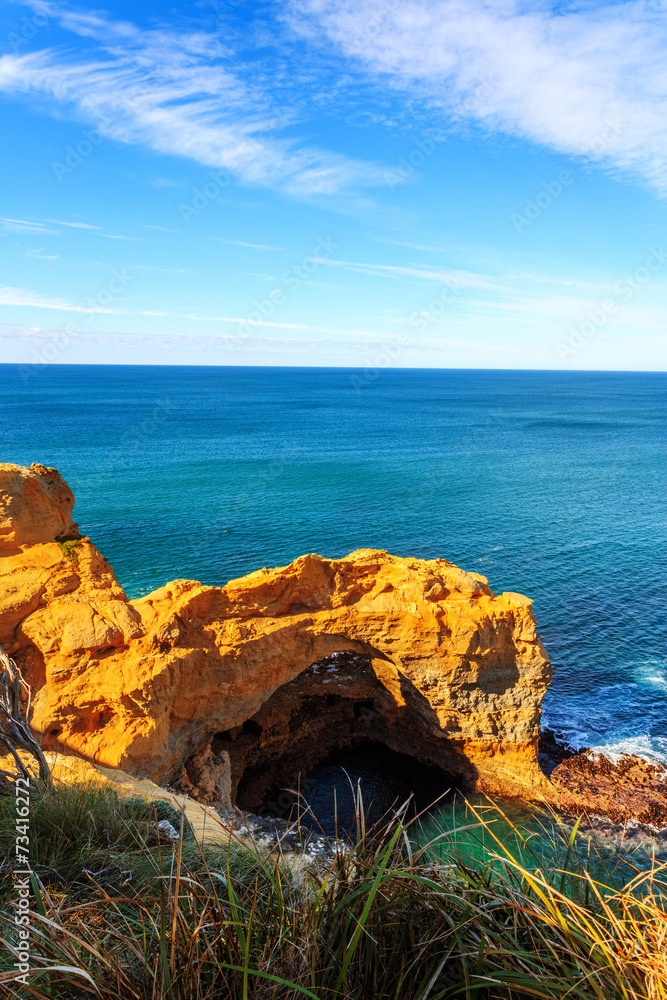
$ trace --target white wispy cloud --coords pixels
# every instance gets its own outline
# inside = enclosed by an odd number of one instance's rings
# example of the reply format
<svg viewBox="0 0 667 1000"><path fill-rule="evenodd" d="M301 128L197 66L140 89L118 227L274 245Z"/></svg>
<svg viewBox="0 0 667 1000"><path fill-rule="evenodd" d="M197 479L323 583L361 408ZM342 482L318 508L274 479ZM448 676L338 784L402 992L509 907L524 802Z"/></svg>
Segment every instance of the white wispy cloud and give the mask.
<svg viewBox="0 0 667 1000"><path fill-rule="evenodd" d="M222 238L220 237L209 237L214 241L248 248L272 251L281 251L285 248L269 245L252 243Z"/></svg>
<svg viewBox="0 0 667 1000"><path fill-rule="evenodd" d="M149 183L160 189L169 188L178 188L183 187L183 182L162 177L157 177Z"/></svg>
<svg viewBox="0 0 667 1000"><path fill-rule="evenodd" d="M441 253L449 252L450 248L439 247L401 240L393 239L387 237L375 236L374 239L378 242L399 246L421 251Z"/></svg>
<svg viewBox="0 0 667 1000"><path fill-rule="evenodd" d="M105 344L112 347L125 346L130 348L145 345L161 348L187 350L202 348L209 354L206 363L212 364L210 351L220 350L233 353L248 352L261 356L265 352L285 352L288 356L300 351L306 357L311 353L338 353L351 364L372 362L382 344L345 339L337 340L311 339L307 337L273 338L240 338L235 336L194 333L174 334L99 330L83 332L77 331L70 334L70 344ZM515 348L489 341L464 340L453 338L441 338L411 345L411 350L417 352L448 352L452 347L515 354ZM37 327L29 328L0 324L0 343L23 343L32 341L43 346L58 335L58 330ZM332 334L345 337L354 331L330 330ZM360 356L358 362L353 359L355 354ZM184 360L193 362L186 354Z"/></svg>
<svg viewBox="0 0 667 1000"><path fill-rule="evenodd" d="M62 27L87 40L88 52L81 45L76 54L47 50L0 57L0 90L10 93L31 93L52 99L54 109L70 108L78 118L95 126L103 136L120 142L144 145L163 153L185 157L206 166L223 169L245 181L280 188L301 196L334 194L344 189L386 183L386 172L377 165L280 137L281 128L293 122L294 115L274 108L268 86L262 89L227 67L231 53L214 34L161 29L144 30L127 22L115 22L101 14L78 12L60 6L55 14Z"/></svg>
<svg viewBox="0 0 667 1000"><path fill-rule="evenodd" d="M109 330L71 332L66 348L58 357L59 362L80 363L96 362L155 364L158 359L163 363L208 365L249 364L265 365L269 359L278 364L311 366L315 357L318 364L357 368L387 366L387 349L375 342L301 337L266 338L254 337L247 339L222 335L115 331ZM494 367L563 369L563 362L554 350L552 341L531 339L522 349L510 342L472 335L424 339L401 352L394 363L402 367L448 367L485 368ZM586 367L600 370L655 370L655 350L667 344L667 337L658 335L630 337L620 332L605 340L604 351L588 354ZM4 358L19 364L37 364L37 372L53 356L52 345L61 346L61 335L58 329L11 326L0 323L0 341Z"/></svg>
<svg viewBox="0 0 667 1000"><path fill-rule="evenodd" d="M103 227L88 223L76 221L65 221L50 219L43 220L59 226L61 226L86 230L99 230Z"/></svg>
<svg viewBox="0 0 667 1000"><path fill-rule="evenodd" d="M124 240L131 241L139 241L143 238L126 235L122 235L105 233L99 233L98 235L108 239Z"/></svg>
<svg viewBox="0 0 667 1000"><path fill-rule="evenodd" d="M22 220L0 217L0 226L7 232L30 235L62 235L62 229L56 229L48 228L45 223L68 229L75 229L87 234L109 239L139 241L143 238L129 235L112 234L105 232L102 226L83 222L50 219L28 220Z"/></svg>
<svg viewBox="0 0 667 1000"><path fill-rule="evenodd" d="M27 256L33 258L48 260L53 260L58 259L59 254L48 255L44 253L44 248L40 248L36 249L29 249L27 252Z"/></svg>
<svg viewBox="0 0 667 1000"><path fill-rule="evenodd" d="M348 329L333 328L312 323L283 322L266 319L249 318L244 316L212 315L165 310L136 309L124 307L105 307L97 305L80 305L61 299L47 296L32 290L0 285L0 305L38 308L58 311L82 313L98 313L117 316L144 317L184 320L205 323L222 323L235 326L242 324L253 329L268 328L305 332L330 334L340 336L358 336L376 338L380 335L377 332L354 328Z"/></svg>
<svg viewBox="0 0 667 1000"><path fill-rule="evenodd" d="M564 330L567 325L586 319L589 311L598 309L601 302L611 299L617 304L612 324L623 324L638 330L664 328L664 312L665 278L655 275L650 284L639 288L636 298L627 299L627 291L620 298L614 289L618 282L623 283L623 275L617 274L615 281L596 282L566 275L545 275L504 270L499 275L476 271L428 265L397 265L323 258L318 260L319 265L344 269L383 280L405 278L417 285L434 285L432 292L427 292L419 311L429 313L429 303L438 300L438 289L446 289L447 314L441 319L436 315L430 317L429 322L434 330L441 325L448 329L459 326L463 333L468 326L485 328L509 326L531 321L541 330L558 323ZM405 317L386 317L385 322L395 325L406 325Z"/></svg>
<svg viewBox="0 0 667 1000"><path fill-rule="evenodd" d="M4 285L0 285L0 305L28 307L70 312L85 313L97 312L111 314L115 311L98 305L93 309L89 306L84 306L68 302L62 299L49 297L33 291Z"/></svg>
<svg viewBox="0 0 667 1000"><path fill-rule="evenodd" d="M5 231L19 234L38 235L53 235L58 231L49 229L39 222L0 217L0 225Z"/></svg>
<svg viewBox="0 0 667 1000"><path fill-rule="evenodd" d="M323 36L382 85L441 110L448 118L536 142L563 153L584 156L621 172L641 176L663 194L667 194L667 65L665 61L667 29L663 5L639 1L555 10L540 3L527 4L521 0L406 0L297 0L291 0L291 24L314 44Z"/></svg>
<svg viewBox="0 0 667 1000"><path fill-rule="evenodd" d="M318 264L343 268L361 273L389 278L404 277L416 279L422 282L437 284L452 283L458 287L465 288L475 287L498 291L504 291L504 286L495 279L489 276L460 269L445 269L441 267L426 265L395 265L344 261L328 258L314 258Z"/></svg>
<svg viewBox="0 0 667 1000"><path fill-rule="evenodd" d="M254 329L269 328L307 332L331 334L341 336L359 336L377 338L381 335L376 331L369 331L355 328L349 329L332 328L311 323L281 322L268 319L257 319L240 316L208 315L167 311L117 309L114 313L127 315L146 316L209 323L221 323L246 326Z"/></svg>

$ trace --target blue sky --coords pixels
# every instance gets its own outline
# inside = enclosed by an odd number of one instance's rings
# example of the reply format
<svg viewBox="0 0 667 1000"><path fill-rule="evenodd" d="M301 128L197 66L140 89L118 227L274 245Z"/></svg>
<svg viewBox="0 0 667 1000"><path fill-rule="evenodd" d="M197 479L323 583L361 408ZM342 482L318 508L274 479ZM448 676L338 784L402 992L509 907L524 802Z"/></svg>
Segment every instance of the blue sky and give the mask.
<svg viewBox="0 0 667 1000"><path fill-rule="evenodd" d="M142 2L91 6L39 1L0 3L0 125L4 139L0 212L0 359L32 364L93 362L527 368L666 369L667 206L667 0L604 4L458 0L308 0L256 3L235 0L179 4L178 9Z"/></svg>

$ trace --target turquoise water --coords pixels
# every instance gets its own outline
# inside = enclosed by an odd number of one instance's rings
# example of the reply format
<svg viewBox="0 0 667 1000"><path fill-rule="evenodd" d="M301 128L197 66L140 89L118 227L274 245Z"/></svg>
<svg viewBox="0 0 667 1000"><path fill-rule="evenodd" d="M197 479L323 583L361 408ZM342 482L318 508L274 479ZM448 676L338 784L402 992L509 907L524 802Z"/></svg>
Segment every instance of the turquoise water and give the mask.
<svg viewBox="0 0 667 1000"><path fill-rule="evenodd" d="M651 753L667 761L666 460L667 374L388 370L369 383L361 373L343 369L49 366L40 371L3 365L2 460L56 466L75 490L77 520L111 562L130 597L143 594L177 576L217 585L262 566L281 565L310 550L332 558L366 545L426 558L442 557L487 576L494 591L515 590L533 596L539 629L557 671L545 703L546 722L578 744Z"/></svg>

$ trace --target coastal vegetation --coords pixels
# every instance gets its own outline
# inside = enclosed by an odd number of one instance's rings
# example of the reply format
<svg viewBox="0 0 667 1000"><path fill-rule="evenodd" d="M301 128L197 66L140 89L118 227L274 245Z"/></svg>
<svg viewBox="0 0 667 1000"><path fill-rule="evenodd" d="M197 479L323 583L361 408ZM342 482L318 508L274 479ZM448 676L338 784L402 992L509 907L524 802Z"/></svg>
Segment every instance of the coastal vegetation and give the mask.
<svg viewBox="0 0 667 1000"><path fill-rule="evenodd" d="M184 817L169 816L181 836L166 843L156 832L159 816L151 806L98 787L55 785L33 800L33 856L32 972L27 986L16 985L12 968L16 946L9 866L5 865L2 908L3 967L0 973L0 995L7 997L124 1000L196 1000L267 998L439 1000L446 997L659 1000L667 995L667 867L654 858L643 864L628 850L602 852L572 829L552 824L534 845L515 829L517 848L495 837L492 805L484 814L472 807L468 830L444 831L438 842L420 843L419 821L408 824L401 808L367 830L362 798L358 797L356 831L345 845L334 843L329 859L246 846L232 838L227 845L199 844L188 832ZM0 804L0 846L6 859L14 832L13 802L7 797ZM494 847L473 851L467 847L478 830Z"/></svg>
<svg viewBox="0 0 667 1000"><path fill-rule="evenodd" d="M78 563L79 549L81 545L81 538L71 535L56 537L56 541L59 546L63 556L75 563Z"/></svg>

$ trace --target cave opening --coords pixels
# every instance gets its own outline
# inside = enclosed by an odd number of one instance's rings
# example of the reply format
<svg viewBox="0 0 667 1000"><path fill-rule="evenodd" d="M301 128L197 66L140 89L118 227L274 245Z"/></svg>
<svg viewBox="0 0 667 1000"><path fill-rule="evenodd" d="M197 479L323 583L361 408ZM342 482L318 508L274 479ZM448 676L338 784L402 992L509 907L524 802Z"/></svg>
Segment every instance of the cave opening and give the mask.
<svg viewBox="0 0 667 1000"><path fill-rule="evenodd" d="M425 810L450 790L467 791L474 788L477 772L456 741L444 736L433 708L421 692L403 675L369 653L345 650L322 657L274 692L252 716L225 730L213 734L185 765L189 786L182 788L210 805L223 800L249 813L291 821L300 818L304 825L319 826L333 836L337 812L339 832L354 828L354 797L350 786L359 786L371 824L390 808L400 806L411 796L411 814Z"/></svg>
<svg viewBox="0 0 667 1000"><path fill-rule="evenodd" d="M277 781L267 787L263 774L250 767L243 775L237 789L237 803L242 808L251 808L260 815L284 820L290 823L298 821L304 826L322 832L331 837L354 833L360 792L367 829L371 827L409 799L408 818L429 809L437 799L439 806L456 794L456 779L439 768L419 761L407 754L395 751L381 742L364 740L329 752L306 770L293 774L291 782ZM263 800L257 805L257 786Z"/></svg>
<svg viewBox="0 0 667 1000"><path fill-rule="evenodd" d="M404 677L392 693L381 680L369 654L347 650L334 653L316 661L290 682L277 689L254 716L232 730L217 733L210 746L214 754L229 754L231 798L244 811L293 822L297 817L304 824L334 836L337 818L339 832L354 829L354 789L359 788L370 825L411 797L411 815L426 809L450 790L468 787L474 782L474 771L452 742L442 737L435 715L425 698Z"/></svg>

